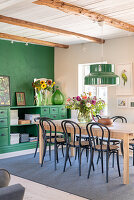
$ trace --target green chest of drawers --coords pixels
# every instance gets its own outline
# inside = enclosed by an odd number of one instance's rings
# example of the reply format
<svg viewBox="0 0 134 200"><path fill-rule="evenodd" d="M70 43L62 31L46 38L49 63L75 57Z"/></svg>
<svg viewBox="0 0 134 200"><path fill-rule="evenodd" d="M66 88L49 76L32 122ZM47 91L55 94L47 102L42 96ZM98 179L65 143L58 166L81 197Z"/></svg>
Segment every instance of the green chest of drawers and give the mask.
<svg viewBox="0 0 134 200"><path fill-rule="evenodd" d="M70 113L69 115L66 108L65 109L65 105L51 105L49 106L22 106L4 107L0 107L0 154L3 153L18 151L22 150L31 149L36 147L36 142L30 142L15 144L10 144L10 134L15 133L29 133L30 137L34 137L37 136L37 129L35 124L29 124L19 125L21 124L15 125L10 125L10 110L17 109L18 111L19 119L24 119L26 113L27 114L40 114L41 117L47 117L51 118L55 120L62 119L66 119L71 117Z"/></svg>
<svg viewBox="0 0 134 200"><path fill-rule="evenodd" d="M1 106L0 111L0 147L5 146L9 144L9 108L5 107L4 109L4 107L2 108Z"/></svg>
<svg viewBox="0 0 134 200"><path fill-rule="evenodd" d="M60 106L47 106L41 107L41 111L40 115L41 113L41 117L49 117L56 120L61 119L66 119L67 117L67 110L64 105Z"/></svg>

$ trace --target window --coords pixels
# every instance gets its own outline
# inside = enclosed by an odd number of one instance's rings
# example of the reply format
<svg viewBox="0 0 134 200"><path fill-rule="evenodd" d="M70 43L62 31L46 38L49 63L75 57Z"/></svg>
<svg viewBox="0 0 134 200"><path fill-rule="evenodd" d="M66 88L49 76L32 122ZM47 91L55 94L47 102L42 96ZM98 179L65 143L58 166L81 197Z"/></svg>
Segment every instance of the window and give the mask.
<svg viewBox="0 0 134 200"><path fill-rule="evenodd" d="M98 97L96 98L100 98L104 100L106 104L106 106L103 112L103 115L107 115L108 102L107 99L108 99L107 96L107 87L103 87L105 86L101 87L100 86L98 87L96 86L84 85L84 77L89 74L89 66L92 64L101 64L99 63L107 64L107 62L100 62L96 63L82 64L79 64L78 69L78 95L80 95L84 92L88 93L89 91L92 92L92 95Z"/></svg>

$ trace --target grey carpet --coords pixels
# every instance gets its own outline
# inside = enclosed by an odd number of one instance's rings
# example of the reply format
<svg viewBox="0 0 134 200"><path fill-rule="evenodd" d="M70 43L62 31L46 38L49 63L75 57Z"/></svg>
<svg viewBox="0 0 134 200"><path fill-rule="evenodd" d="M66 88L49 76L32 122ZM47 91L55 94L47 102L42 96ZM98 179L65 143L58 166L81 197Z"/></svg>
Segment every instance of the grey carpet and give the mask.
<svg viewBox="0 0 134 200"><path fill-rule="evenodd" d="M132 159L130 158L130 185L123 185L123 177L118 177L118 173L116 163L115 161L115 167L113 170L111 162L112 158L110 158L109 179L109 183L105 183L105 167L104 170L104 174L101 173L101 164L96 165L97 153L94 160L95 166L95 172L91 171L91 175L89 179L87 179L88 165L86 161L85 152L83 152L82 159L82 174L79 178L78 171L78 160L75 161L74 158L71 158L72 164L71 168L68 162L65 174L63 171L64 159L62 156L61 152L59 152L59 164L57 164L57 171L54 170L54 166L53 157L51 162L49 159L48 154L45 159L44 166L41 168L38 162L39 159L37 154L36 158L33 158L33 154L21 156L5 159L0 159L0 168L4 168L8 170L11 174L30 180L64 191L92 200L130 200L134 199L134 168L132 165ZM121 175L123 172L123 159L121 155L120 157ZM105 159L104 161L104 168L105 166Z"/></svg>

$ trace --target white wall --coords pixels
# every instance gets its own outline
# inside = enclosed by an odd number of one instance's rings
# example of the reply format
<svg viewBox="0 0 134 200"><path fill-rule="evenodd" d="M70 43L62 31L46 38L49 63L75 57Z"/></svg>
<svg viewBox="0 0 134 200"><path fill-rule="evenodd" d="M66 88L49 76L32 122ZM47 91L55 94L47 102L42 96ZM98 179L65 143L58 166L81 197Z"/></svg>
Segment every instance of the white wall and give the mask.
<svg viewBox="0 0 134 200"><path fill-rule="evenodd" d="M72 97L78 94L78 64L90 63L102 61L102 56L101 58L102 52L102 45L93 43L85 43L87 44L73 45L68 48L70 49L65 49L55 48L55 79L56 83L60 85L62 87L62 91L68 96ZM113 64L126 63L134 63L134 37L124 37L126 38L122 38L107 40L106 41L104 45L104 56L103 60ZM123 108L117 109L117 99L116 92L115 94L116 88L114 87L109 87L108 90L108 113L110 116L117 115L121 115L126 116L129 122L134 122L134 109L127 108Z"/></svg>

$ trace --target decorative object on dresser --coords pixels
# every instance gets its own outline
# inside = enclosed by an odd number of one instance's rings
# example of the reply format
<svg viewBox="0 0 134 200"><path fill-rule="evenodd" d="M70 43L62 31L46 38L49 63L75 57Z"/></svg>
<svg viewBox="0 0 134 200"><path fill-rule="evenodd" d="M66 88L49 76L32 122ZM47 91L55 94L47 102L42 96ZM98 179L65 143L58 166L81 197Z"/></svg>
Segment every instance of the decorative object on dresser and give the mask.
<svg viewBox="0 0 134 200"><path fill-rule="evenodd" d="M62 105L64 102L64 96L59 89L58 85L57 87L56 85L56 90L52 96L52 104L55 105Z"/></svg>
<svg viewBox="0 0 134 200"><path fill-rule="evenodd" d="M26 105L25 98L25 93L23 92L16 92L16 98L17 106L25 106Z"/></svg>
<svg viewBox="0 0 134 200"><path fill-rule="evenodd" d="M39 79L34 79L34 83L33 81L32 86L34 87L35 91L34 104L38 106L45 105L50 105L51 103L51 99L53 88L53 87L55 84L55 82L51 82L53 81L51 79L41 78Z"/></svg>
<svg viewBox="0 0 134 200"><path fill-rule="evenodd" d="M0 76L0 106L10 106L10 80L9 76Z"/></svg>

